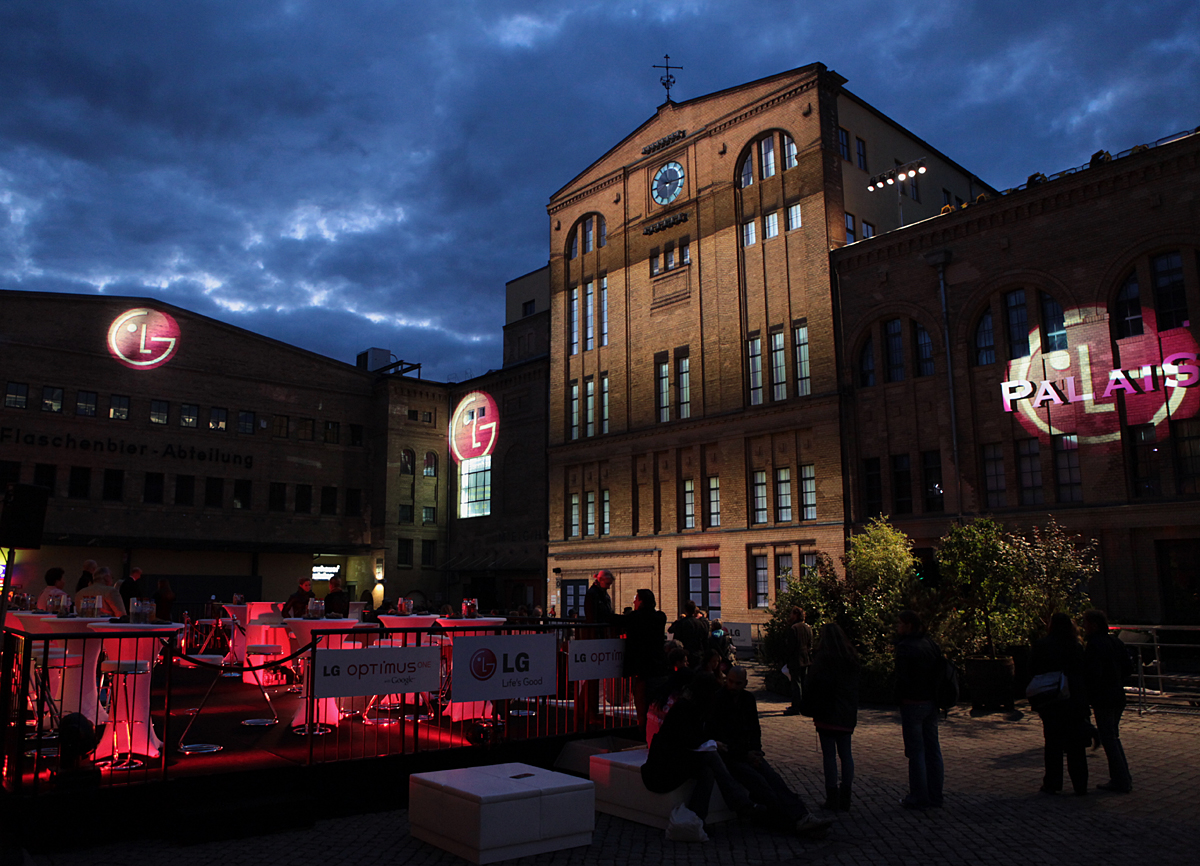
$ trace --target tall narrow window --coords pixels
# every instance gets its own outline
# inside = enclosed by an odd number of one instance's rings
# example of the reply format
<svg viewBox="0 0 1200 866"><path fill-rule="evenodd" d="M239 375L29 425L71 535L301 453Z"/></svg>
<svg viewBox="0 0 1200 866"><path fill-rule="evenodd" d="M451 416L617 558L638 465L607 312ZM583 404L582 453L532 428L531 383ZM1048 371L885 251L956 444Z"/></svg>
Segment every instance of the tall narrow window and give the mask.
<svg viewBox="0 0 1200 866"><path fill-rule="evenodd" d="M845 218L846 243L849 244L856 241L856 226L855 215L846 212Z"/></svg>
<svg viewBox="0 0 1200 866"><path fill-rule="evenodd" d="M570 440L577 440L580 435L580 389L577 381L570 384L570 404L569 408L570 424Z"/></svg>
<svg viewBox="0 0 1200 866"><path fill-rule="evenodd" d="M600 277L599 300L599 330L600 328L599 340L601 346L607 346L609 341L608 292L607 277Z"/></svg>
<svg viewBox="0 0 1200 866"><path fill-rule="evenodd" d="M883 504L881 460L877 457L863 459L863 501L864 519L876 516L882 513Z"/></svg>
<svg viewBox="0 0 1200 866"><path fill-rule="evenodd" d="M763 401L763 384L762 367L761 338L755 336L747 341L748 376L750 405L761 405Z"/></svg>
<svg viewBox="0 0 1200 866"><path fill-rule="evenodd" d="M995 362L995 350L993 324L991 311L987 310L981 317L975 331L975 365L987 365Z"/></svg>
<svg viewBox="0 0 1200 866"><path fill-rule="evenodd" d="M809 359L809 350L808 329L806 324L795 326L793 330L795 361L795 372L797 383L796 392L798 396L808 396L811 392L811 385Z"/></svg>
<svg viewBox="0 0 1200 866"><path fill-rule="evenodd" d="M595 383L593 379L589 377L585 382L585 436L590 437L595 436Z"/></svg>
<svg viewBox="0 0 1200 866"><path fill-rule="evenodd" d="M690 358L685 351L682 355L677 349L676 358L676 383L678 414L679 419L690 419Z"/></svg>
<svg viewBox="0 0 1200 866"><path fill-rule="evenodd" d="M601 492L601 535L609 535L611 531L611 510L610 491L604 488Z"/></svg>
<svg viewBox="0 0 1200 866"><path fill-rule="evenodd" d="M922 482L924 498L924 512L944 512L944 493L942 481L942 468L940 450L921 452L922 468Z"/></svg>
<svg viewBox="0 0 1200 866"><path fill-rule="evenodd" d="M910 514L913 510L912 481L911 463L909 455L905 454L891 456L893 513L898 514Z"/></svg>
<svg viewBox="0 0 1200 866"><path fill-rule="evenodd" d="M1003 507L1007 505L1006 488L1006 480L1004 462L1003 447L1000 443L982 445L982 453L987 507L992 508Z"/></svg>
<svg viewBox="0 0 1200 866"><path fill-rule="evenodd" d="M594 283L590 281L585 284L584 304L585 316L584 347L585 351L591 351L594 347L594 333L595 327L594 304Z"/></svg>
<svg viewBox="0 0 1200 866"><path fill-rule="evenodd" d="M491 471L491 454L480 457L466 459L459 463L459 518L465 518L490 516Z"/></svg>
<svg viewBox="0 0 1200 866"><path fill-rule="evenodd" d="M572 233L569 244L569 257L572 261L578 257L579 247L579 233L577 231Z"/></svg>
<svg viewBox="0 0 1200 866"><path fill-rule="evenodd" d="M740 168L740 188L747 188L751 186L753 182L753 159L751 154L747 154Z"/></svg>
<svg viewBox="0 0 1200 866"><path fill-rule="evenodd" d="M1053 436L1055 458L1057 497L1059 502L1082 502L1082 483L1077 436L1072 434Z"/></svg>
<svg viewBox="0 0 1200 866"><path fill-rule="evenodd" d="M913 322L913 343L915 363L915 374L919 377L930 376L934 374L933 345L929 334L922 324Z"/></svg>
<svg viewBox="0 0 1200 866"><path fill-rule="evenodd" d="M1200 493L1200 419L1190 419L1171 423L1170 428L1170 437L1175 444L1175 456L1178 475L1177 492L1181 494L1193 494Z"/></svg>
<svg viewBox="0 0 1200 866"><path fill-rule="evenodd" d="M838 147L840 156L845 160L849 161L851 159L850 142L850 136L847 130L839 127L838 132Z"/></svg>
<svg viewBox="0 0 1200 866"><path fill-rule="evenodd" d="M756 232L755 221L753 218L743 223L742 232L743 246L749 247L755 244L756 240Z"/></svg>
<svg viewBox="0 0 1200 866"><path fill-rule="evenodd" d="M764 470L755 470L752 476L752 505L751 522L755 524L764 524L768 521L767 474Z"/></svg>
<svg viewBox="0 0 1200 866"><path fill-rule="evenodd" d="M1064 350L1068 348L1065 320L1063 309L1051 295L1041 292L1042 323L1045 334L1045 343L1042 351L1049 351Z"/></svg>
<svg viewBox="0 0 1200 866"><path fill-rule="evenodd" d="M786 361L785 338L783 331L777 331L769 334L772 401L783 400L787 398Z"/></svg>
<svg viewBox="0 0 1200 866"><path fill-rule="evenodd" d="M765 608L770 604L769 595L770 577L768 564L769 558L765 555L756 555L752 557L753 579L752 595L753 607L758 608Z"/></svg>
<svg viewBox="0 0 1200 866"><path fill-rule="evenodd" d="M588 536L596 536L596 499L595 492L590 491L585 494L585 534Z"/></svg>
<svg viewBox="0 0 1200 866"><path fill-rule="evenodd" d="M430 451L425 453L423 464L423 477L437 477L437 468L438 458L436 452Z"/></svg>
<svg viewBox="0 0 1200 866"><path fill-rule="evenodd" d="M685 240L680 242L679 247L679 259L681 265L687 265L691 263L690 250L690 245L689 241Z"/></svg>
<svg viewBox="0 0 1200 866"><path fill-rule="evenodd" d="M772 135L760 140L759 144L760 148L760 164L761 176L765 179L774 176L775 172L774 136Z"/></svg>
<svg viewBox="0 0 1200 866"><path fill-rule="evenodd" d="M600 380L601 391L600 400L600 434L607 434L609 431L609 378L607 374L602 374Z"/></svg>
<svg viewBox="0 0 1200 866"><path fill-rule="evenodd" d="M864 140L860 138L856 138L856 147L857 167L864 171L868 171L867 154L866 144Z"/></svg>
<svg viewBox="0 0 1200 866"><path fill-rule="evenodd" d="M1180 252L1172 252L1156 256L1150 261L1154 284L1155 305L1157 313L1157 327L1160 332L1174 327L1186 327L1189 320L1181 256Z"/></svg>
<svg viewBox="0 0 1200 866"><path fill-rule="evenodd" d="M1024 290L1015 290L1005 294L1007 327L1010 353L1010 360L1030 355L1028 319Z"/></svg>
<svg viewBox="0 0 1200 866"><path fill-rule="evenodd" d="M1018 473L1020 485L1020 505L1033 505L1042 504L1044 500L1040 456L1039 439L1026 439L1017 441Z"/></svg>
<svg viewBox="0 0 1200 866"><path fill-rule="evenodd" d="M583 252L588 253L592 251L594 246L594 218L589 217L584 220L583 229Z"/></svg>
<svg viewBox="0 0 1200 866"><path fill-rule="evenodd" d="M861 350L859 361L859 386L868 387L875 385L875 361L873 349L873 339L869 337Z"/></svg>
<svg viewBox="0 0 1200 866"><path fill-rule="evenodd" d="M579 537L580 533L580 495L576 493L570 495L570 516L569 537Z"/></svg>
<svg viewBox="0 0 1200 866"><path fill-rule="evenodd" d="M800 228L802 225L801 207L799 203L789 205L786 211L786 227L787 231L791 231Z"/></svg>
<svg viewBox="0 0 1200 866"><path fill-rule="evenodd" d="M816 520L817 496L815 478L815 464L805 464L800 466L801 520Z"/></svg>
<svg viewBox="0 0 1200 866"><path fill-rule="evenodd" d="M776 574L777 595L786 592L788 579L793 576L793 561L791 553L787 554L777 554L775 558Z"/></svg>
<svg viewBox="0 0 1200 866"><path fill-rule="evenodd" d="M569 340L570 354L573 355L579 353L579 291L578 287L574 287L569 290L568 295L569 311L568 309L569 329Z"/></svg>
<svg viewBox="0 0 1200 866"><path fill-rule="evenodd" d="M656 399L657 419L660 422L670 421L669 363L664 355L656 356L655 363Z"/></svg>
<svg viewBox="0 0 1200 866"><path fill-rule="evenodd" d="M682 495L683 499L682 504L682 525L684 529L690 529L695 527L695 488L693 479L684 479Z"/></svg>
<svg viewBox="0 0 1200 866"><path fill-rule="evenodd" d="M790 135L783 135L783 148L784 168L785 170L793 168L798 164L798 157L797 148L795 142Z"/></svg>
<svg viewBox="0 0 1200 866"><path fill-rule="evenodd" d="M778 212L770 212L764 216L764 239L771 239L779 235L778 220Z"/></svg>
<svg viewBox="0 0 1200 866"><path fill-rule="evenodd" d="M905 377L904 370L902 324L900 319L893 319L885 322L886 370L886 378L888 382L902 381Z"/></svg>
<svg viewBox="0 0 1200 866"><path fill-rule="evenodd" d="M110 409L109 418L113 420L119 420L124 421L129 419L130 407L130 400L128 396L118 395L112 395L110 398ZM213 409L213 418L220 412L220 428L210 425L210 429L219 429L223 431L225 428L225 409Z"/></svg>
<svg viewBox="0 0 1200 866"><path fill-rule="evenodd" d="M1147 424L1128 427L1131 446L1130 450L1134 488L1134 495L1139 498L1160 496L1162 492L1161 481L1161 448L1157 441L1155 424Z"/></svg>
<svg viewBox="0 0 1200 866"><path fill-rule="evenodd" d="M707 523L709 527L719 527L721 523L720 476L707 476Z"/></svg>
<svg viewBox="0 0 1200 866"><path fill-rule="evenodd" d="M602 248L607 245L607 237L606 222L603 217L598 217L598 247Z"/></svg>
<svg viewBox="0 0 1200 866"><path fill-rule="evenodd" d="M1127 279L1117 295L1114 316L1116 331L1117 339L1141 335L1143 331L1143 319L1137 275L1135 270Z"/></svg>
<svg viewBox="0 0 1200 866"><path fill-rule="evenodd" d="M863 239L873 238L876 234L876 228L873 224L865 220L861 221L862 235Z"/></svg>
<svg viewBox="0 0 1200 866"><path fill-rule="evenodd" d="M775 469L775 496L776 522L788 522L792 520L792 485L790 468Z"/></svg>

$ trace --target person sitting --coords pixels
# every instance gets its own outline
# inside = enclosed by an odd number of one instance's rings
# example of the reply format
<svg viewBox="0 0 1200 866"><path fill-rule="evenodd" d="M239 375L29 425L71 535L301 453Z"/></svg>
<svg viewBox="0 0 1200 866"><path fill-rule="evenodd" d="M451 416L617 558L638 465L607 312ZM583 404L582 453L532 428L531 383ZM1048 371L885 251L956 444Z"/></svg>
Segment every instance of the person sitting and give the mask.
<svg viewBox="0 0 1200 866"><path fill-rule="evenodd" d="M713 674L700 671L668 712L661 728L651 742L646 759L640 770L644 786L653 793L669 793L691 779L696 782L687 802L688 808L703 820L707 817L713 784L718 786L727 804L743 817L763 817L767 812L766 807L755 803L746 788L731 775L716 749L702 748L710 738L707 722L714 698L721 688Z"/></svg>
<svg viewBox="0 0 1200 866"><path fill-rule="evenodd" d="M698 616L698 609L695 601L690 599L684 602L682 615L669 627L669 631L689 652L700 656L706 648L709 635L708 623Z"/></svg>
<svg viewBox="0 0 1200 866"><path fill-rule="evenodd" d="M298 588L283 604L282 613L284 617L302 618L307 614L308 602L316 597L312 590L312 583L310 577L303 577L298 580Z"/></svg>
<svg viewBox="0 0 1200 866"><path fill-rule="evenodd" d="M52 599L64 598L70 600L64 589L65 581L65 571L61 568L54 567L47 570L45 576L46 586L36 600L36 609L49 612Z"/></svg>
<svg viewBox="0 0 1200 866"><path fill-rule="evenodd" d="M349 616L349 608L350 600L349 596L342 587L341 579L337 576L329 578L328 591L324 599L326 614L334 613L345 617Z"/></svg>
<svg viewBox="0 0 1200 866"><path fill-rule="evenodd" d="M114 586L114 582L110 571L106 566L96 569L92 583L77 592L74 599L76 609L80 609L80 602L84 597L95 596L98 600L99 607L97 612L98 616L122 617L126 615L126 609L120 595Z"/></svg>
<svg viewBox="0 0 1200 866"><path fill-rule="evenodd" d="M798 794L792 791L765 759L761 739L761 730L755 696L746 689L747 673L745 667L733 666L726 675L725 687L713 700L710 718L711 736L726 747L721 755L731 775L748 790L752 799L768 809L763 821L777 829L793 830L802 835L823 834L833 821L812 815Z"/></svg>

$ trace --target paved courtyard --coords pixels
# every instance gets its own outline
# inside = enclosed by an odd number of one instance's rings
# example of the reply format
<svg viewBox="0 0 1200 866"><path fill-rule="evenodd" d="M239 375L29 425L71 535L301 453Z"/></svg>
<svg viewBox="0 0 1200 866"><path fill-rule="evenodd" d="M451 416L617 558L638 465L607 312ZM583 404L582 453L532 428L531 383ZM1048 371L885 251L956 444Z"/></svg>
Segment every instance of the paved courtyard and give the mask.
<svg viewBox="0 0 1200 866"><path fill-rule="evenodd" d="M964 706L951 713L940 734L947 768L945 809L911 813L897 806L906 789L906 768L895 711L863 709L854 739L856 778L853 810L839 814L826 839L806 840L736 821L714 827L708 844L668 843L662 831L598 813L593 845L519 860L530 866L618 866L622 864L758 864L802 862L816 864L1081 864L1200 864L1200 717L1125 714L1122 732L1136 787L1130 796L1095 792L1086 797L1040 795L1042 737L1037 716L1017 711L972 718ZM49 854L25 855L25 863L40 866L206 866L216 863L261 866L367 866L371 864L461 864L465 861L409 837L406 810L315 822L311 827L244 839L204 842L183 847L159 840L145 840ZM819 750L811 720L781 715L784 699L759 691L767 756L813 808L824 797ZM1108 780L1103 751L1089 752L1091 785ZM203 839L204 827L197 826L195 836Z"/></svg>

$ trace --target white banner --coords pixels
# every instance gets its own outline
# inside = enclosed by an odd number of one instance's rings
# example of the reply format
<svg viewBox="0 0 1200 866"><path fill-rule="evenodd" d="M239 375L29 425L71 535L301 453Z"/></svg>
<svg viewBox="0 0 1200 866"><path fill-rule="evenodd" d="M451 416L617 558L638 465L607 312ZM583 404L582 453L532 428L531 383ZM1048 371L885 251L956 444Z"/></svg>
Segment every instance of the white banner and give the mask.
<svg viewBox="0 0 1200 866"><path fill-rule="evenodd" d="M731 637L734 648L748 649L753 647L752 637L753 633L753 624L749 623L738 623L722 620L723 627Z"/></svg>
<svg viewBox="0 0 1200 866"><path fill-rule="evenodd" d="M440 647L382 647L363 649L316 650L316 658L313 667L314 693L317 698L394 694L437 690L440 685Z"/></svg>
<svg viewBox="0 0 1200 866"><path fill-rule="evenodd" d="M568 643L568 681L574 681L620 678L623 674L623 662L625 641L621 639L597 639L593 640L573 640Z"/></svg>
<svg viewBox="0 0 1200 866"><path fill-rule="evenodd" d="M556 690L556 637L550 634L522 635L454 636L453 641L453 673L452 698L455 702L493 700L554 694Z"/></svg>

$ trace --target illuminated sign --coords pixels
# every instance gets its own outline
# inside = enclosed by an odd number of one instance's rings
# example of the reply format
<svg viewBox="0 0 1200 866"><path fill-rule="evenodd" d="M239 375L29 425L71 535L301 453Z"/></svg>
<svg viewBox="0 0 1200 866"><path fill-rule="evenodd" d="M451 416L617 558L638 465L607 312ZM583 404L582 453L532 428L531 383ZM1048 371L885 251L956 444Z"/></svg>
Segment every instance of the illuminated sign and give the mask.
<svg viewBox="0 0 1200 866"><path fill-rule="evenodd" d="M1036 330L1030 334L1031 355L1009 362L1007 379L1001 383L1001 398L1005 412L1015 412L1023 426L1034 435L1051 436L1074 433L1080 445L1119 442L1121 435L1121 419L1117 409L1118 394L1123 399L1126 425L1161 424L1164 420L1194 417L1200 410L1200 347L1188 329L1175 328L1160 334L1152 331L1116 341L1119 360L1112 357L1107 321L1097 320L1070 328L1075 346L1071 349L1042 352Z"/></svg>
<svg viewBox="0 0 1200 866"><path fill-rule="evenodd" d="M342 567L339 563L338 565L313 565L311 571L311 579L315 581L327 581L334 577L338 577Z"/></svg>
<svg viewBox="0 0 1200 866"><path fill-rule="evenodd" d="M496 443L499 415L497 405L491 396L485 392L476 391L470 393L461 400L452 416L449 434L449 446L457 463L492 454Z"/></svg>
<svg viewBox="0 0 1200 866"><path fill-rule="evenodd" d="M113 320L108 331L107 344L110 354L121 364L132 369L147 370L161 366L172 358L177 348L180 335L178 323L166 313L146 308L136 308L125 311Z"/></svg>

